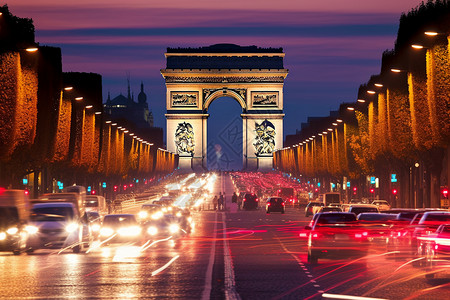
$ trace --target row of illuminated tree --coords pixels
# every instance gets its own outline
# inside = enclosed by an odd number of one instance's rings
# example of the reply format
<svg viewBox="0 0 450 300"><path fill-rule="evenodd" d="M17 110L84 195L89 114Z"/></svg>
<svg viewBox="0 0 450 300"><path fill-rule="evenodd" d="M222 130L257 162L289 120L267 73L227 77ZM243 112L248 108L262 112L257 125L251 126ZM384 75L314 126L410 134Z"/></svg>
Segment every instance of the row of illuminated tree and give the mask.
<svg viewBox="0 0 450 300"><path fill-rule="evenodd" d="M154 145L150 139L145 140L133 132L131 128L124 127L110 119L103 113L102 94L102 80L99 74L88 73L62 72L61 52L59 48L43 46L39 47L28 37L22 41L16 37L12 43L0 43L0 185L10 187L22 187L25 179L29 178L36 194L53 190L54 179L68 183L91 184L89 182L114 180L113 184L119 184L128 178L149 178L156 174L172 172L177 166L177 156ZM0 32L6 28L19 33L14 27L32 24L32 20L25 19L18 22L16 17L12 16L7 6L0 7L0 23L9 25L0 28Z"/></svg>
<svg viewBox="0 0 450 300"><path fill-rule="evenodd" d="M367 178L375 177L379 180L376 187L377 196L389 199L398 207L440 207L440 186L448 184L449 163L450 123L450 43L448 15L450 15L450 3L445 1L429 1L401 17L399 32L394 50L383 53L381 72L359 88L357 102L342 104L337 112L333 112L327 117L311 120L297 136L291 137L289 146L274 153L274 164L277 169L300 176L324 182L337 182L345 188L345 181L353 181L359 188L364 185L367 190L373 185L367 183Z"/></svg>

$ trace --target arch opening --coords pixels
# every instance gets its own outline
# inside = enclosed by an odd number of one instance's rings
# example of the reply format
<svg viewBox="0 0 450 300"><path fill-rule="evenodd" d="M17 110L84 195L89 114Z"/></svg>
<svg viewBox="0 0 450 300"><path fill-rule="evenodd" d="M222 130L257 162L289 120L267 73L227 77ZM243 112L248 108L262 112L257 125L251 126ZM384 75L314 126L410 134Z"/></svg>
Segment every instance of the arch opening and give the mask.
<svg viewBox="0 0 450 300"><path fill-rule="evenodd" d="M208 105L208 111L209 115L208 120L207 141L207 168L210 170L223 170L227 171L234 170L241 170L243 167L242 154L243 156L243 128L241 114L243 109L239 102L235 98L224 96L219 96L212 100Z"/></svg>

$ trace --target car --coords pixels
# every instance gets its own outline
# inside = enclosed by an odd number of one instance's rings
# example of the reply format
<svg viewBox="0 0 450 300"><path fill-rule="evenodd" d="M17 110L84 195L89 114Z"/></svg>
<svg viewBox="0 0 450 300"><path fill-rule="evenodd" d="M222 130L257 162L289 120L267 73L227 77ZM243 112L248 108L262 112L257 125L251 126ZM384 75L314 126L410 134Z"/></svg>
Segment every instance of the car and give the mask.
<svg viewBox="0 0 450 300"><path fill-rule="evenodd" d="M348 212L354 213L356 216L360 214L360 213L367 212L378 213L379 211L378 207L376 205L368 204L351 204L349 208L348 207Z"/></svg>
<svg viewBox="0 0 450 300"><path fill-rule="evenodd" d="M356 217L353 213L337 212L329 212L327 213L317 213L314 217L312 224L304 227L307 232L308 244L308 262L313 263L317 263L319 258L328 257L344 257L356 255L366 256L369 246L368 233L359 223Z"/></svg>
<svg viewBox="0 0 450 300"><path fill-rule="evenodd" d="M445 224L441 224L434 233L424 236L418 237L419 247L421 248L421 252L424 253L425 263L425 277L429 279L434 278L437 273L440 273L449 268L448 267L450 262L450 224L449 223Z"/></svg>
<svg viewBox="0 0 450 300"><path fill-rule="evenodd" d="M146 222L152 219L159 219L162 215L162 208L164 207L158 204L148 203L146 203L142 205L138 215L140 222Z"/></svg>
<svg viewBox="0 0 450 300"><path fill-rule="evenodd" d="M368 240L372 242L378 242L385 246L390 236L392 226L398 216L394 214L376 213L362 213L357 216L358 220L363 227L368 231Z"/></svg>
<svg viewBox="0 0 450 300"><path fill-rule="evenodd" d="M100 241L108 244L111 243L116 243L137 242L141 239L141 228L134 214L109 214L104 217L100 231Z"/></svg>
<svg viewBox="0 0 450 300"><path fill-rule="evenodd" d="M101 226L101 218L100 214L96 211L87 211L86 214L91 231L94 238L98 238Z"/></svg>
<svg viewBox="0 0 450 300"><path fill-rule="evenodd" d="M417 245L417 251L416 253L417 257L421 257L425 255L425 249L423 248L418 240L419 237L427 236L435 231L440 225L450 223L450 212L434 211L428 211L423 214L418 223L415 227L411 237L412 240L411 243L412 246Z"/></svg>
<svg viewBox="0 0 450 300"><path fill-rule="evenodd" d="M243 209L246 210L256 210L259 206L259 200L256 194L252 193L247 193L244 195L243 202Z"/></svg>
<svg viewBox="0 0 450 300"><path fill-rule="evenodd" d="M321 206L324 206L323 202L314 201L310 201L305 208L305 216L308 217L309 215L313 215L319 210Z"/></svg>
<svg viewBox="0 0 450 300"><path fill-rule="evenodd" d="M269 197L266 203L266 213L275 212L281 212L283 215L285 212L285 201L280 197Z"/></svg>
<svg viewBox="0 0 450 300"><path fill-rule="evenodd" d="M379 211L383 211L390 210L391 208L391 206L388 201L384 200L375 200L370 204L375 205L378 207Z"/></svg>

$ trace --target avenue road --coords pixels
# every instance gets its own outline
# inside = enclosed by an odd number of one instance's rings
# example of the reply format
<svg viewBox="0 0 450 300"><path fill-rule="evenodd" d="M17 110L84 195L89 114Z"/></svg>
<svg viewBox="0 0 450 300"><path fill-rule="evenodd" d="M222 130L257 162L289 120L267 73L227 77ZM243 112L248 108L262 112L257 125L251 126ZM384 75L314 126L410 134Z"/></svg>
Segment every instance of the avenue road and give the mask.
<svg viewBox="0 0 450 300"><path fill-rule="evenodd" d="M448 299L450 293L448 277L426 280L422 271L403 260L395 260L382 249L372 249L367 257L359 259L331 260L323 259L316 265L309 265L306 258L306 241L299 239L299 233L311 218L305 218L303 210L287 207L285 214L274 213L266 214L263 208L255 211L220 212L205 210L191 213L197 226L191 234L177 239L169 238L147 243L144 247L129 245L101 247L90 249L88 253L74 254L70 251L39 250L30 255L14 256L8 253L0 253L0 297L6 299L86 299L90 298L125 299L147 298L154 299L321 299L338 295L347 295L388 299ZM229 176L224 175L217 180L214 193L226 192L228 204L234 190ZM138 207L131 207L128 212L137 213Z"/></svg>

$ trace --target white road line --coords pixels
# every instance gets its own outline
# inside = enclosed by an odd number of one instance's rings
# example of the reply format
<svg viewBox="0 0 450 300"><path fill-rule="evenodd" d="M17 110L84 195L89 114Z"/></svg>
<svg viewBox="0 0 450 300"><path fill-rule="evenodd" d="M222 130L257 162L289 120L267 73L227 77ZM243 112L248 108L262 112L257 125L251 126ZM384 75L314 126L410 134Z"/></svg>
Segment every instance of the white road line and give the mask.
<svg viewBox="0 0 450 300"><path fill-rule="evenodd" d="M240 300L241 298L236 290L235 281L235 276L232 258L231 257L230 249L228 245L227 235L226 228L225 219L222 224L223 224L223 247L224 255L225 287L225 299L230 300Z"/></svg>
<svg viewBox="0 0 450 300"><path fill-rule="evenodd" d="M356 300L386 300L388 299L381 298L377 298L363 297L357 296L345 295L333 294L323 293L322 296L324 298L333 299L337 299ZM322 292L324 291L320 291L318 292Z"/></svg>
<svg viewBox="0 0 450 300"><path fill-rule="evenodd" d="M202 295L202 300L206 300L210 299L210 297L212 286L212 274L215 258L216 239L217 235L217 214L218 216L217 212L215 215L214 224L213 234L214 234L212 241L210 255L206 273L205 278L205 284L204 289Z"/></svg>

